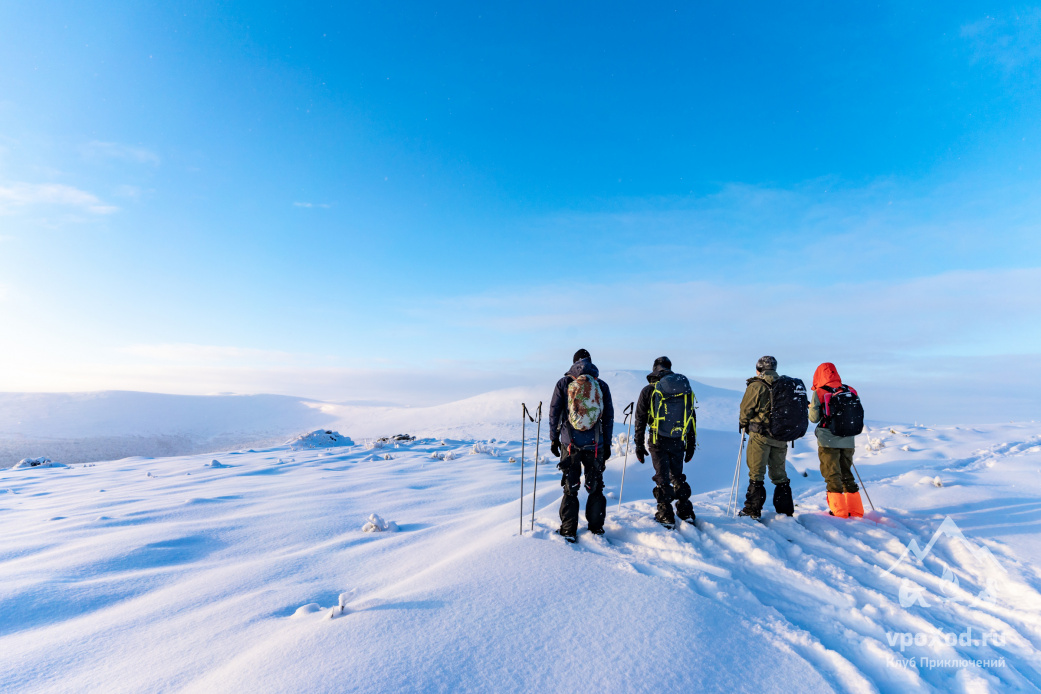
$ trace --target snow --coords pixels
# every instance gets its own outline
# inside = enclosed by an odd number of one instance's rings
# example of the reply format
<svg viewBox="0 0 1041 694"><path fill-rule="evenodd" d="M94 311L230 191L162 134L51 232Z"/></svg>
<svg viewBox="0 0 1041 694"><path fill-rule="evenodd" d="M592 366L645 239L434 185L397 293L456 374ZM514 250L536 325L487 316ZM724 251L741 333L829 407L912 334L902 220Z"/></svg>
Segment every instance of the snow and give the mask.
<svg viewBox="0 0 1041 694"><path fill-rule="evenodd" d="M45 457L40 457L36 458L26 458L21 460L13 466L13 469L17 470L29 468L35 468L66 467L64 464L55 462Z"/></svg>
<svg viewBox="0 0 1041 694"><path fill-rule="evenodd" d="M321 430L321 429L297 437L285 444L292 450L314 449L344 446L351 446L355 445L351 439L331 430Z"/></svg>
<svg viewBox="0 0 1041 694"><path fill-rule="evenodd" d="M737 433L703 429L689 473L698 520L667 531L653 521L652 470L630 456L622 490L624 447L616 446L605 475L609 516L602 539L581 528L576 546L556 535L560 473L540 463L532 523L535 437L529 429L524 458L525 502L519 505L521 441L507 429L490 436L381 441L377 448L347 444L316 448L275 445L220 454L128 459L65 467L0 469L0 691L571 691L1024 691L1041 687L1041 424L958 427L874 426L858 439L855 461L877 510L858 521L829 517L812 435L788 453L797 517L777 517L767 509L762 523L725 516L738 440ZM496 426L478 420L460 423L459 430L490 431ZM424 431L404 420L390 430ZM981 663L960 668L943 663L963 659Z"/></svg>

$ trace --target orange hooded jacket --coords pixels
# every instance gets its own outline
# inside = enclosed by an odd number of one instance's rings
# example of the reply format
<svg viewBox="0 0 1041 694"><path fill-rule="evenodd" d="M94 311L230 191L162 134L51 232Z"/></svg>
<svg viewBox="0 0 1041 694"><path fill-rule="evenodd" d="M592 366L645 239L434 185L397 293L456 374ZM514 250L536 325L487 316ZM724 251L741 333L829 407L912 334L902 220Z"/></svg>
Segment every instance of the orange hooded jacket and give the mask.
<svg viewBox="0 0 1041 694"><path fill-rule="evenodd" d="M842 383L841 379L834 364L829 362L819 364L814 374L812 386L817 393L819 401L823 403L831 398L825 396L831 392L822 389L826 386L833 389L841 387Z"/></svg>

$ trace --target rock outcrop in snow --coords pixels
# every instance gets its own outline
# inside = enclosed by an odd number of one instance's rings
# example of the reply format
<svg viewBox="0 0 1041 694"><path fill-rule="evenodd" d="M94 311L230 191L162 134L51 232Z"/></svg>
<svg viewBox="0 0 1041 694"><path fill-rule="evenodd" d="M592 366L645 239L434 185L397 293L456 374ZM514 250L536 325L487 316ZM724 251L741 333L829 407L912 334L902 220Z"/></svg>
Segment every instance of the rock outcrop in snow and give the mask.
<svg viewBox="0 0 1041 694"><path fill-rule="evenodd" d="M306 434L302 435L285 443L294 450L303 450L355 445L353 440L334 431L330 430L316 430Z"/></svg>
<svg viewBox="0 0 1041 694"><path fill-rule="evenodd" d="M37 458L25 458L12 467L12 469L23 469L37 467L68 467L61 463L55 462L48 458L44 457L39 457Z"/></svg>

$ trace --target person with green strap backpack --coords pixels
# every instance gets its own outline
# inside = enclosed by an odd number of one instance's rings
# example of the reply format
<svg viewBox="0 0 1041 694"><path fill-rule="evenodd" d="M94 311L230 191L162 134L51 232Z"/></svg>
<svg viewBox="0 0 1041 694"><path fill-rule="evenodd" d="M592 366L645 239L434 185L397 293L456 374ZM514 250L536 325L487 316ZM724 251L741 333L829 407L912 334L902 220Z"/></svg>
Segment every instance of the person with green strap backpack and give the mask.
<svg viewBox="0 0 1041 694"><path fill-rule="evenodd" d="M696 400L688 379L684 375L673 372L670 358L663 356L654 361L652 371L647 377L648 383L640 393L635 410L635 453L640 463L644 463L649 450L655 472L652 478L656 484L654 494L657 504L655 519L669 529L675 526L676 516L693 525L695 516L690 500L691 490L684 473L684 464L691 462L696 446ZM674 514L673 500L676 504Z"/></svg>

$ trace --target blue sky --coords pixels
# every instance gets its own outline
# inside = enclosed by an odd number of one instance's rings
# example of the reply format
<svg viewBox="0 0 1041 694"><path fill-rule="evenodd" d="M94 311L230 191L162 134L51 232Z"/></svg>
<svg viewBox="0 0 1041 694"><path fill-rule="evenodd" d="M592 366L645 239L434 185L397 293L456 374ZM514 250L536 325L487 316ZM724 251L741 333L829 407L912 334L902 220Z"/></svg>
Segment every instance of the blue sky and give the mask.
<svg viewBox="0 0 1041 694"><path fill-rule="evenodd" d="M38 3L0 6L0 319L5 325L0 390L127 389L184 392L275 391L335 399L372 397L392 381L418 402L448 399L559 372L580 344L609 368L639 368L667 352L695 378L734 386L764 352L807 379L818 361L833 360L851 382L867 383L887 416L914 418L901 399L909 377L936 385L923 415L1003 418L1007 398L1039 417L1038 399L1014 381L1038 360L1041 282L1041 8L1018 5L884 3L873 7L662 4L648 10L629 4L353 4L343 7L254 3ZM966 392L975 404L950 406Z"/></svg>

